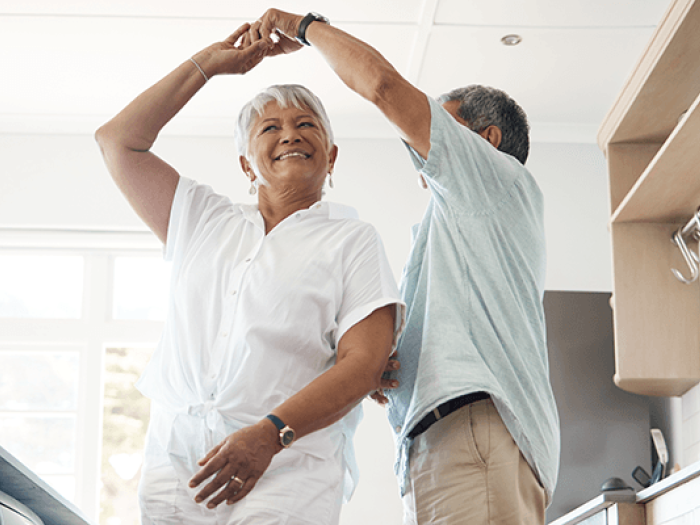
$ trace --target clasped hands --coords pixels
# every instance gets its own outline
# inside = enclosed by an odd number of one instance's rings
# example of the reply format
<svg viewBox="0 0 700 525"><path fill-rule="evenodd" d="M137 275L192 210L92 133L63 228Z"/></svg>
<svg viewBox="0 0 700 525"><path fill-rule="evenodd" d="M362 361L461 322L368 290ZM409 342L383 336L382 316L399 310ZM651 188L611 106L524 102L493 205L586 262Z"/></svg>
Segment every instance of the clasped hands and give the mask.
<svg viewBox="0 0 700 525"><path fill-rule="evenodd" d="M260 19L252 23L245 23L224 41L216 43L201 52L211 61L207 61L208 68L206 72L209 77L219 74L245 74L256 66L266 57L292 53L304 47L295 38L301 21L303 17L274 9L269 9ZM198 62L203 61L200 55Z"/></svg>
<svg viewBox="0 0 700 525"><path fill-rule="evenodd" d="M268 46L265 56L273 56L295 52L304 46L295 39L303 16L293 14L270 8L261 18L249 25L248 29L238 43L240 49L245 49L261 41L265 42Z"/></svg>

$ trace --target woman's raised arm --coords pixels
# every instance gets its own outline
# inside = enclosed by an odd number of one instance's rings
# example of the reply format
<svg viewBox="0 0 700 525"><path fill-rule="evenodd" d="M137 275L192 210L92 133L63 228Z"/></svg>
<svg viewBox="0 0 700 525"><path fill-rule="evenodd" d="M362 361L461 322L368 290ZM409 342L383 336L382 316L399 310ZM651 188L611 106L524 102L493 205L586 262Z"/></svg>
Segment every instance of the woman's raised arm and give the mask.
<svg viewBox="0 0 700 525"><path fill-rule="evenodd" d="M136 212L161 241L165 244L171 206L179 178L178 171L149 151L160 131L185 105L211 77L222 74L244 74L258 64L272 44L269 40L261 40L244 49L236 46L237 40L249 30L249 24L245 24L224 41L213 44L186 61L157 83L141 94L111 120L98 129L95 135L108 169L120 189Z"/></svg>

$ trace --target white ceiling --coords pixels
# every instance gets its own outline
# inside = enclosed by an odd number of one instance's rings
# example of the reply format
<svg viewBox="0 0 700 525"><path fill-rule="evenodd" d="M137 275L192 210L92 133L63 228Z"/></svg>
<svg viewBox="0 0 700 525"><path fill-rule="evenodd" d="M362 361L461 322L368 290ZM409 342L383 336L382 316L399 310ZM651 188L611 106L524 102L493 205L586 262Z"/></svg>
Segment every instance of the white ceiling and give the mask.
<svg viewBox="0 0 700 525"><path fill-rule="evenodd" d="M525 108L531 121L534 141L594 142L596 131L669 4L669 0L373 0L307 2L300 0L257 1L211 0L0 0L0 132L90 133L143 90L208 43L223 39L242 23L256 19L269 6L300 13L316 10L328 16L332 23L371 43L417 86L434 97L456 86L479 83L503 87ZM299 82L308 85L325 102L338 137L394 137L393 132L370 105L344 88L313 49L306 49L292 56L269 59L245 77L229 80L215 79L206 87L207 97L197 97L165 132L201 135L232 135L231 122L241 105L262 87L275 83ZM524 39L518 47L505 47L499 40L508 33L517 33Z"/></svg>

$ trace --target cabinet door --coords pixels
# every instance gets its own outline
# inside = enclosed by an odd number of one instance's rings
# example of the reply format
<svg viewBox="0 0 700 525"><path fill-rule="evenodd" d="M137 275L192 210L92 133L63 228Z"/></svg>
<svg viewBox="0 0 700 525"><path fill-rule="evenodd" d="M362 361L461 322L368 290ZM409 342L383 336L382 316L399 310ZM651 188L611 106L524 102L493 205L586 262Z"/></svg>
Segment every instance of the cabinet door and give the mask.
<svg viewBox="0 0 700 525"><path fill-rule="evenodd" d="M700 381L700 286L697 281L690 285L681 284L671 272L672 268L683 268L684 261L671 242L672 233L680 226L675 224L635 223L613 223L611 229L613 244L613 263L614 285L613 298L616 362L615 383L624 390L645 395L680 396Z"/></svg>

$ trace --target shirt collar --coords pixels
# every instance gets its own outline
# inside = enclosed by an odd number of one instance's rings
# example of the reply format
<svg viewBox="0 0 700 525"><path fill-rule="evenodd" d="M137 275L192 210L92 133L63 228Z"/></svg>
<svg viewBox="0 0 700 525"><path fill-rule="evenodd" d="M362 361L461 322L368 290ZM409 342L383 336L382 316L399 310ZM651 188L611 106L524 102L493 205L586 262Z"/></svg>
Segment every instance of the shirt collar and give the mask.
<svg viewBox="0 0 700 525"><path fill-rule="evenodd" d="M244 218L253 224L264 230L264 223L257 204L239 204L239 209L242 214Z"/></svg>
<svg viewBox="0 0 700 525"><path fill-rule="evenodd" d="M356 210L352 207L337 203L325 201L318 201L311 206L306 210L301 210L304 214L315 215L325 215L331 220L353 219L358 220L359 216ZM240 204L240 209L244 217L255 224L261 217L259 212L259 208L257 204Z"/></svg>
<svg viewBox="0 0 700 525"><path fill-rule="evenodd" d="M323 202L318 202L313 206L320 206L316 209L323 210L325 214L326 212L330 220L354 219L358 221L359 216L356 210L352 207L337 203L321 201Z"/></svg>

